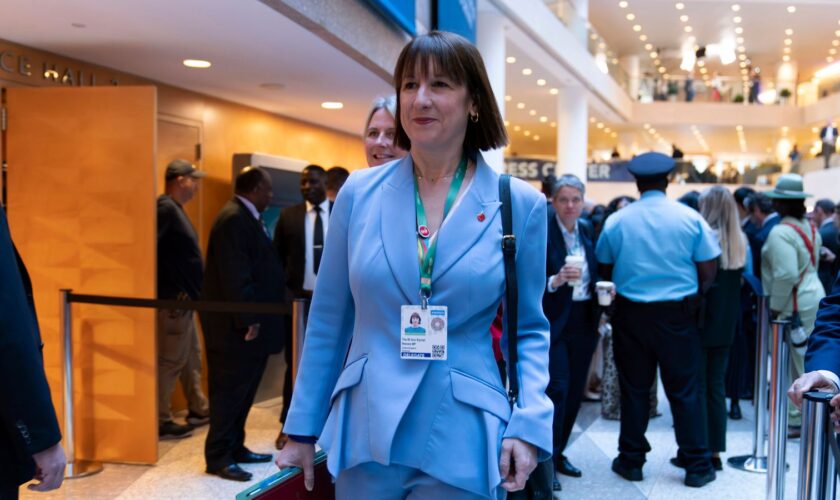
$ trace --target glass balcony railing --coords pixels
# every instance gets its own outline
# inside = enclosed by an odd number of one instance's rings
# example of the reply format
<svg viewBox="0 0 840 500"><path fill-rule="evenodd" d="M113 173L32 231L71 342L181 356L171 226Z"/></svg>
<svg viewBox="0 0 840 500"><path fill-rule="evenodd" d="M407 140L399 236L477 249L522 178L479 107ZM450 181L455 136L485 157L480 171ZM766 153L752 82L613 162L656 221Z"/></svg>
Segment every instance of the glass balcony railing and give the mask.
<svg viewBox="0 0 840 500"><path fill-rule="evenodd" d="M545 4L572 33L575 37L592 55L598 68L604 73L609 75L630 95L630 80L625 70L619 65L619 61L616 55L608 46L603 37L598 34L587 20L579 14L570 0L544 0Z"/></svg>
<svg viewBox="0 0 840 500"><path fill-rule="evenodd" d="M649 74L638 79L639 96L638 101L646 103L659 101L682 102L710 102L770 105L796 105L796 97L793 90L787 89L780 90L776 82L772 80L762 79L754 89L754 82L745 83L741 78L715 76L707 79L701 78L692 78L686 75L651 76Z"/></svg>

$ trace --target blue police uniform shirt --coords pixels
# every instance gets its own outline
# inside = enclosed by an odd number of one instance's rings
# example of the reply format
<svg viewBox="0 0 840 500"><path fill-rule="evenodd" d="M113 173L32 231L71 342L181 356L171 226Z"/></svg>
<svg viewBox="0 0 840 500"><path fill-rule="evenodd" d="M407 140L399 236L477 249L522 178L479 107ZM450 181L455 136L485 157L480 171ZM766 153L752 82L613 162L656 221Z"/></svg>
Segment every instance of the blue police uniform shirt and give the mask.
<svg viewBox="0 0 840 500"><path fill-rule="evenodd" d="M663 191L654 190L643 193L640 200L611 215L607 220L596 247L596 259L603 264L613 265L613 280L620 295L637 302L675 301L698 292L698 277L695 263L716 259L721 253L720 246L710 227L699 213L680 203L667 199Z"/></svg>

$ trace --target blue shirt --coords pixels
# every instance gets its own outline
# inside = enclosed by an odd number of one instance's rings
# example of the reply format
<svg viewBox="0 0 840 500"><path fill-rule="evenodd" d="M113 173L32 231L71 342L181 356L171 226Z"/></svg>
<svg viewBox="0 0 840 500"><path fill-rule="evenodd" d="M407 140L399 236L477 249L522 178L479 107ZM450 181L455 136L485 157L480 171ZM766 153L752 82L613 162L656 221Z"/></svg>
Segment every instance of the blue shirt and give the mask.
<svg viewBox="0 0 840 500"><path fill-rule="evenodd" d="M613 265L613 279L618 293L631 300L641 302L675 301L698 292L698 277L695 263L716 259L721 253L719 245L711 229L699 213L680 203L667 199L662 191L652 190L642 194L640 201L631 204L609 217L596 247L596 257L601 264Z"/></svg>

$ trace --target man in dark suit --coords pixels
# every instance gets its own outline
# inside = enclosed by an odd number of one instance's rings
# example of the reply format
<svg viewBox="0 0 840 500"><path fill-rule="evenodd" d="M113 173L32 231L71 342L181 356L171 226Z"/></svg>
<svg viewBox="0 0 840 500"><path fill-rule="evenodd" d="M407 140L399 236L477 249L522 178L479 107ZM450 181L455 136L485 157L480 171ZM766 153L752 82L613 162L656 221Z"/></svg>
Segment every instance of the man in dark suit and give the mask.
<svg viewBox="0 0 840 500"><path fill-rule="evenodd" d="M0 208L0 378L0 439L0 499L18 499L18 486L34 478L41 482L28 488L37 491L48 491L58 488L63 481L66 459L60 443L61 435L44 371L41 351L42 345L32 297L31 281L24 265L12 242L4 211Z"/></svg>
<svg viewBox="0 0 840 500"><path fill-rule="evenodd" d="M816 202L812 215L814 224L819 228L822 241L818 271L819 278L825 290L826 294L830 293L832 285L840 267L838 267L838 253L840 253L840 236L838 236L838 227L835 218L836 208L834 202L829 199L821 199Z"/></svg>
<svg viewBox="0 0 840 500"><path fill-rule="evenodd" d="M840 341L840 275L834 284L831 294L821 301L814 328L809 339L805 359L805 373L794 381L787 394L797 407L801 407L802 399L806 392L817 390L837 393L840 389ZM831 405L833 407L832 418L834 422L840 421L840 393L832 398Z"/></svg>
<svg viewBox="0 0 840 500"><path fill-rule="evenodd" d="M594 249L594 232L590 222L580 218L584 203L585 186L575 175L563 175L556 182L551 200L555 212L548 220L547 277L546 292L543 299L543 309L550 323L551 341L549 353L549 382L546 392L555 406L553 426L553 448L554 467L557 472L572 477L579 477L583 474L563 454L579 410L591 360L599 338L597 331L597 305L595 291L597 264Z"/></svg>
<svg viewBox="0 0 840 500"><path fill-rule="evenodd" d="M319 165L308 165L301 173L300 185L301 193L305 201L282 211L276 225L273 242L276 251L287 272L286 285L292 298L300 298L311 299L327 233L332 204L327 197L327 172ZM281 425L285 422L292 396L292 337L288 335L284 346L286 366L283 394L283 404L279 418ZM282 449L287 439L282 429L276 441L276 449ZM287 325L291 325L291 319L287 317Z"/></svg>
<svg viewBox="0 0 840 500"><path fill-rule="evenodd" d="M248 481L252 475L240 468L237 463L269 462L272 455L253 453L244 446L246 420L270 354L279 352L283 344L284 327L282 316L207 312L200 314L207 350L210 414L209 429L205 445L206 472L231 480ZM273 248L261 215L273 198L271 179L265 171L257 167L246 167L235 179L235 197L221 209L212 227L209 240L202 296L205 300L260 303L281 303L284 298L282 266Z"/></svg>
<svg viewBox="0 0 840 500"><path fill-rule="evenodd" d="M753 263L753 273L757 278L761 279L761 251L773 227L780 222L781 219L777 213L773 211L772 200L762 193L756 193L747 197L751 220L756 229L752 234L747 233L752 255Z"/></svg>
<svg viewBox="0 0 840 500"><path fill-rule="evenodd" d="M822 148L821 153L824 159L824 168L826 169L830 168L830 158L836 151L836 145L838 137L838 129L834 126L833 121L829 119L827 124L820 131L820 139L822 143Z"/></svg>

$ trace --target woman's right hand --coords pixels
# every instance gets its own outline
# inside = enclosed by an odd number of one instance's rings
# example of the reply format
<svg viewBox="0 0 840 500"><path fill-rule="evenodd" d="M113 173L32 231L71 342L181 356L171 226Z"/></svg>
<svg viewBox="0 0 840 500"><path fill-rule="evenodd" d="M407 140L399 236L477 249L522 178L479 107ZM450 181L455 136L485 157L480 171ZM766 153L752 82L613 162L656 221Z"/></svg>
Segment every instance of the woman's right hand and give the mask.
<svg viewBox="0 0 840 500"><path fill-rule="evenodd" d="M558 288L564 285L570 281L579 280L582 276L582 272L580 268L575 266L564 265L556 275L555 274L552 280L552 285L554 288Z"/></svg>
<svg viewBox="0 0 840 500"><path fill-rule="evenodd" d="M315 448L313 444L303 443L296 442L290 439L276 457L275 462L278 468L291 467L298 467L302 469L304 474L304 480L307 491L312 491L314 487L314 462Z"/></svg>

